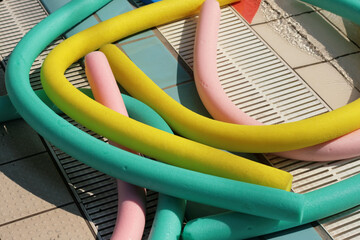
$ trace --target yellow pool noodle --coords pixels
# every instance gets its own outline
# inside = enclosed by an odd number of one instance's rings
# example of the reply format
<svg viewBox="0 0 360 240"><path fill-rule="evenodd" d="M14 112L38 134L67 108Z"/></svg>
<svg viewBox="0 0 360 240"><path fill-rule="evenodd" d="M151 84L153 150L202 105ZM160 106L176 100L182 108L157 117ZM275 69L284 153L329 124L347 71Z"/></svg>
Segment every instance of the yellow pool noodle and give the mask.
<svg viewBox="0 0 360 240"><path fill-rule="evenodd" d="M203 0L166 0L140 8L106 21L79 33L59 44L47 57L42 67L41 76L44 89L51 100L69 116L90 129L118 143L134 150L168 163L181 167L222 177L281 189L290 190L292 177L289 173L248 160L218 149L170 134L125 117L118 113L101 105L83 94L68 82L64 75L65 70L75 61L104 44L156 25L185 17L198 11ZM232 1L221 1L227 3Z"/></svg>

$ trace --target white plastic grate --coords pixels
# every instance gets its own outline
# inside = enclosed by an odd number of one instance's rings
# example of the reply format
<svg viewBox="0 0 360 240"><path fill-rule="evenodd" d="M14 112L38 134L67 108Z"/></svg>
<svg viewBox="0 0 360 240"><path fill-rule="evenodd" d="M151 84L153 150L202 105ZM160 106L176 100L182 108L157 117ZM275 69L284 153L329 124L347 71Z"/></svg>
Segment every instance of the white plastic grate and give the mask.
<svg viewBox="0 0 360 240"><path fill-rule="evenodd" d="M351 240L360 239L360 235L359 231L360 225L360 206L358 206L354 208L337 215L321 220L320 222L325 228L332 236L333 237L338 240Z"/></svg>

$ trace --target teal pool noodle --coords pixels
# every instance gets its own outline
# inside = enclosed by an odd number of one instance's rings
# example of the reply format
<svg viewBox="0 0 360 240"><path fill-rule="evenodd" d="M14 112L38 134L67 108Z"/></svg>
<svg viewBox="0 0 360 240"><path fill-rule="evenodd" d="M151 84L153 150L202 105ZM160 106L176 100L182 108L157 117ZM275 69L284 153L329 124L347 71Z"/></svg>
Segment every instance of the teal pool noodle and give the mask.
<svg viewBox="0 0 360 240"><path fill-rule="evenodd" d="M244 239L272 233L315 221L349 209L358 205L360 201L360 176L359 174L352 177L332 185L304 194L303 193L305 205L303 219L301 223L286 221L278 221L271 219L240 213L232 212L228 212L216 215L195 219L187 223L183 232L183 240L189 240L193 239L200 240L214 240L218 239L227 240Z"/></svg>
<svg viewBox="0 0 360 240"><path fill-rule="evenodd" d="M171 240L180 239L181 231L182 233L183 222L186 204L186 201L178 198L174 198L170 196L161 194L158 200L158 205L153 223L148 240Z"/></svg>

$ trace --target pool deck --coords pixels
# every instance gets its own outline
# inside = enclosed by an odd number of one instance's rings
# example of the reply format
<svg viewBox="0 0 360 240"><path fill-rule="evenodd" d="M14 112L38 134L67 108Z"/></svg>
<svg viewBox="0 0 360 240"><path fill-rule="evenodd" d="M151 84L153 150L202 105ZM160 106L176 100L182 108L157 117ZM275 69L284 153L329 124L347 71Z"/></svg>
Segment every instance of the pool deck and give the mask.
<svg viewBox="0 0 360 240"><path fill-rule="evenodd" d="M58 163L52 146L40 136L22 119L0 123L0 240L21 239L109 239L114 221L113 217L107 222L102 222L106 231L98 232L96 228L98 223L90 220L85 205L89 197L82 199L69 181L69 176L64 176L64 171ZM265 41L319 97L330 109L336 109L360 97L360 27L348 21L323 10L296 1L282 0L266 0L250 25L257 35ZM156 79L156 83L175 99L194 108L198 112L206 114L197 96L189 96L195 93L191 68L176 56L175 52L156 28L118 42L118 46L153 79ZM260 237L255 239L279 240L292 239L347 239L344 235L329 234L317 222L308 225L278 233ZM98 22L130 10L137 5L126 0L116 0L89 18L79 26L69 32L66 37ZM68 1L27 0L22 3L36 3L42 11L52 12ZM0 70L0 96L5 95L4 74L7 56L0 52L1 65ZM5 0L0 3L0 27L3 23L1 17L9 13L4 12L5 4L12 5L13 0ZM7 48L6 41L0 42L0 50ZM155 53L160 58L152 59ZM283 29L286 24L291 28ZM192 215L188 212L188 219ZM291 41L295 38L300 41Z"/></svg>

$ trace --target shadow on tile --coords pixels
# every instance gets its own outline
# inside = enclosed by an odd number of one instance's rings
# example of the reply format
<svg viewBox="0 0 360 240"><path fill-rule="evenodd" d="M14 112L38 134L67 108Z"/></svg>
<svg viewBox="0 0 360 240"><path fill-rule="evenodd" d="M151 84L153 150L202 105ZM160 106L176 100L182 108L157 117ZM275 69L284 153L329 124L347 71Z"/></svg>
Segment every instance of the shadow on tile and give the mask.
<svg viewBox="0 0 360 240"><path fill-rule="evenodd" d="M345 33L349 38L350 39L356 43L359 48L360 46L360 26L346 19L343 19L342 17L343 24L345 28Z"/></svg>
<svg viewBox="0 0 360 240"><path fill-rule="evenodd" d="M313 13L304 14L294 17L294 18L302 27L305 31L308 38L325 56L326 60L330 60L339 56L351 53L358 51L358 48L351 42L343 36L332 26L327 22L317 13L313 11Z"/></svg>
<svg viewBox="0 0 360 240"><path fill-rule="evenodd" d="M0 207L0 224L2 224L33 215L45 211L62 206L66 204L73 203L74 201L54 165L49 154L46 152L44 153L0 166L0 181L2 184L2 188L0 188L0 199L2 203ZM72 211L73 214L80 214L76 211Z"/></svg>
<svg viewBox="0 0 360 240"><path fill-rule="evenodd" d="M24 120L19 119L15 120L6 122L0 124L0 164L2 164L16 160L36 154L46 151L46 150L38 135Z"/></svg>
<svg viewBox="0 0 360 240"><path fill-rule="evenodd" d="M358 46L356 47L360 47L360 26L347 19L341 17L330 12L321 9L320 13L326 18L334 25L344 34Z"/></svg>
<svg viewBox="0 0 360 240"><path fill-rule="evenodd" d="M342 68L348 76L349 77L352 79L352 84L358 89L360 89L360 70L358 66L359 66L360 62L360 53L356 53L358 54L353 54L343 57L336 59L336 61Z"/></svg>

